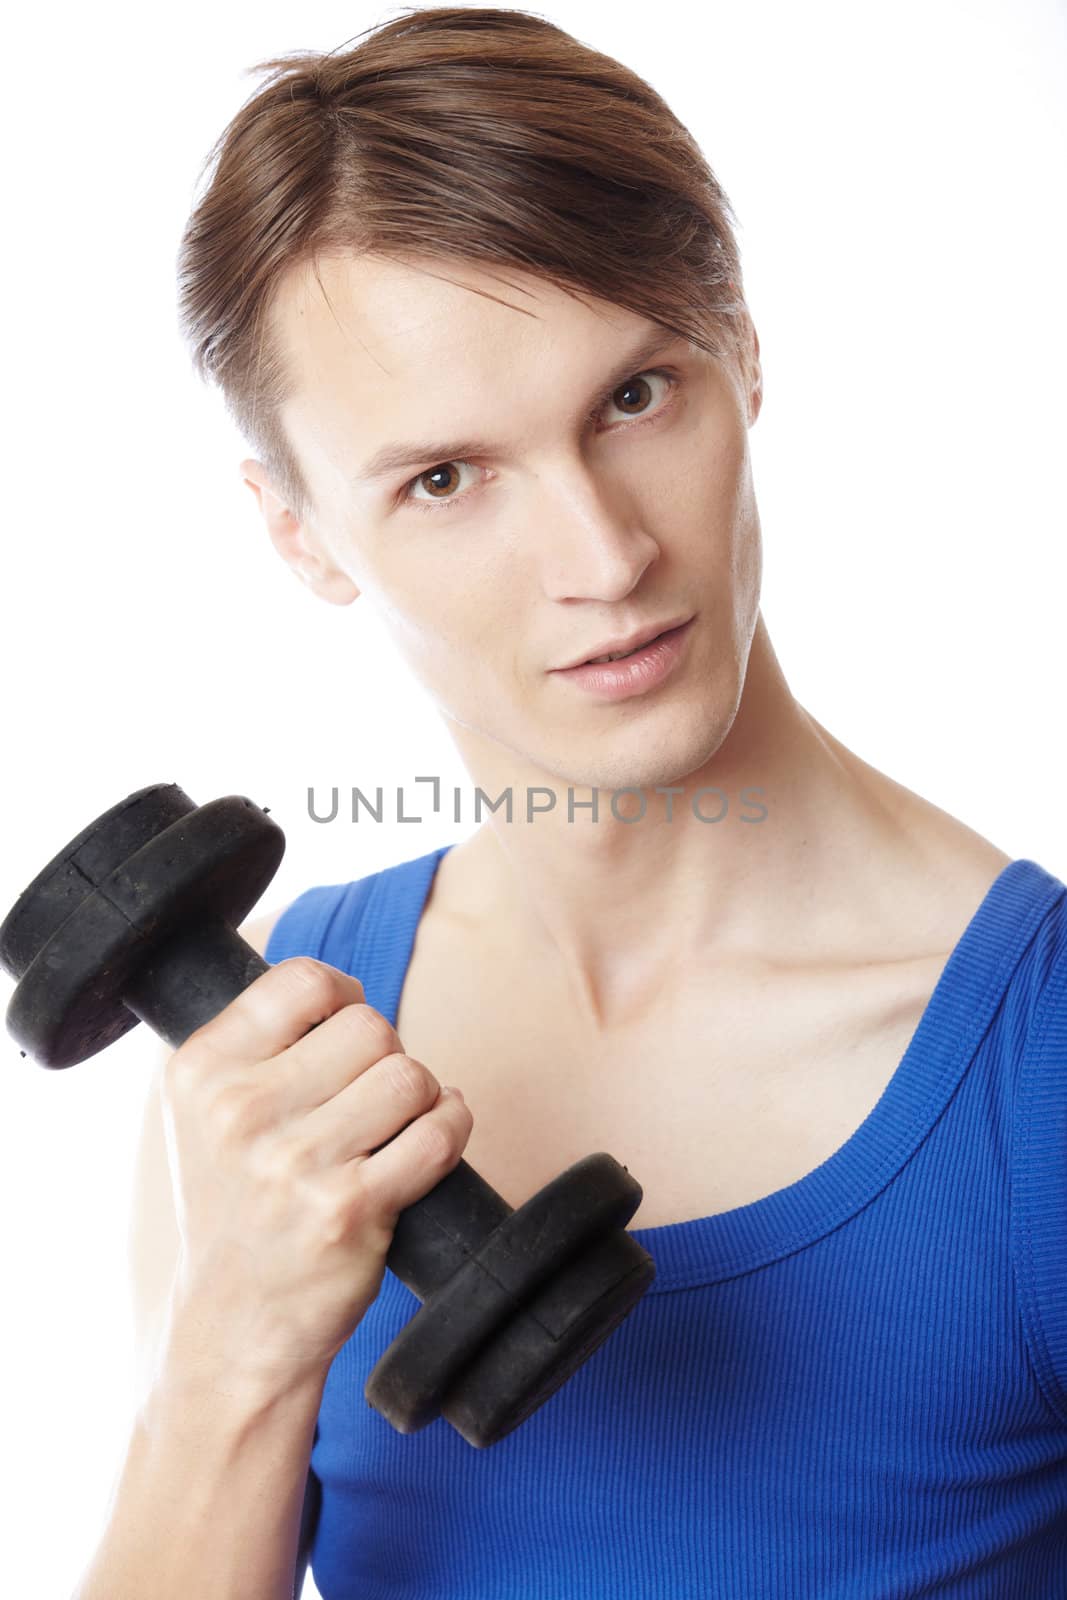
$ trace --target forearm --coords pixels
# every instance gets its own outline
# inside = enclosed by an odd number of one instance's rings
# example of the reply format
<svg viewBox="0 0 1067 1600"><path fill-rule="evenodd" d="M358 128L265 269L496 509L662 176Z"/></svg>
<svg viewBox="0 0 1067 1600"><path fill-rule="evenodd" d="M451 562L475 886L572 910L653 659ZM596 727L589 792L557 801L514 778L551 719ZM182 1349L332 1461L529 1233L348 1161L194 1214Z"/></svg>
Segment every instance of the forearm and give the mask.
<svg viewBox="0 0 1067 1600"><path fill-rule="evenodd" d="M105 1533L71 1600L189 1600L291 1600L301 1511L324 1377L274 1395L177 1360L164 1364L136 1413L124 1465L110 1505Z"/></svg>

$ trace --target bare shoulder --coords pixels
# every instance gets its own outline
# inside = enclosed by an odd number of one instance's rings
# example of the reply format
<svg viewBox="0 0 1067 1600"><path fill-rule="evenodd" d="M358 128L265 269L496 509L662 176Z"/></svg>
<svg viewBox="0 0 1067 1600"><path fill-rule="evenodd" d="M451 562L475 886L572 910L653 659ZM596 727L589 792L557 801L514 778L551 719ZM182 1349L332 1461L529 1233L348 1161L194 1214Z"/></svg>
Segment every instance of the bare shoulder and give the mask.
<svg viewBox="0 0 1067 1600"><path fill-rule="evenodd" d="M1004 870L1016 858L964 823L924 801L925 811L916 819L918 825L910 831L913 848L909 853L908 870L900 879L902 909L906 907L917 948L948 955Z"/></svg>
<svg viewBox="0 0 1067 1600"><path fill-rule="evenodd" d="M930 862L936 867L935 886L940 886L951 916L970 905L974 910L1001 873L1015 858L956 818L948 818L949 826L939 826L930 840Z"/></svg>

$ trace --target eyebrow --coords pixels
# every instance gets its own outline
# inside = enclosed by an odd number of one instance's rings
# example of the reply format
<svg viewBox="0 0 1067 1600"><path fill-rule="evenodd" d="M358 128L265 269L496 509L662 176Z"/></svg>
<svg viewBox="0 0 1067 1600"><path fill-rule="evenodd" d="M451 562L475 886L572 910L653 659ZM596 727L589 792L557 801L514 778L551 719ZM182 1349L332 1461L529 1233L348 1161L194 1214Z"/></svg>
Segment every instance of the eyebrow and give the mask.
<svg viewBox="0 0 1067 1600"><path fill-rule="evenodd" d="M401 468L418 465L423 462L445 462L481 455L506 454L501 446L490 441L466 438L441 441L394 443L383 446L358 471L353 481L369 482L382 478ZM640 371L650 361L681 341L682 336L668 329L657 328L651 336L647 336L619 362L601 388L590 399L588 410L593 411L598 405L606 402L617 387L627 378Z"/></svg>

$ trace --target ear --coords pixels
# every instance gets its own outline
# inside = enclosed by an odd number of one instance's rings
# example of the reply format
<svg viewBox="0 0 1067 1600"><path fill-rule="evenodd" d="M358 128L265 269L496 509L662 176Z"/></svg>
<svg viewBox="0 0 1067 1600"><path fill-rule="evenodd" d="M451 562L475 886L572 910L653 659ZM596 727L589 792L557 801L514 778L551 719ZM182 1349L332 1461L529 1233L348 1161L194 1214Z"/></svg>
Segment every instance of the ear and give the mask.
<svg viewBox="0 0 1067 1600"><path fill-rule="evenodd" d="M290 570L318 596L331 603L341 605L351 603L361 593L350 578L335 565L306 524L300 522L276 491L264 465L252 458L241 461L239 469L243 480L255 496L273 545Z"/></svg>
<svg viewBox="0 0 1067 1600"><path fill-rule="evenodd" d="M758 332L746 307L747 338L744 349L742 366L745 398L748 410L748 427L752 426L758 418L762 407L763 391L763 382Z"/></svg>

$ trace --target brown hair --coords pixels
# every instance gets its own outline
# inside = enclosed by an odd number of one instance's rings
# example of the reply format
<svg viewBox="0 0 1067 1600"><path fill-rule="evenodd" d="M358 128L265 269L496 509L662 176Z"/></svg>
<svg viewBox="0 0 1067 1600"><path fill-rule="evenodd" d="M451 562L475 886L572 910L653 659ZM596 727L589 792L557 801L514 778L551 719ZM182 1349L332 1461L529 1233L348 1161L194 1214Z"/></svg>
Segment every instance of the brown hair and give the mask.
<svg viewBox="0 0 1067 1600"><path fill-rule="evenodd" d="M357 36L364 42L341 53L297 52L247 69L271 74L225 127L200 171L214 170L183 231L178 254L179 322L198 375L218 383L230 413L300 521L313 508L312 496L279 421L289 382L271 327L271 308L284 272L335 252L373 253L399 260L415 255L535 273L565 291L592 294L655 320L717 358L738 353L745 334L745 306L733 210L694 139L648 82L535 13L499 7L405 7L406 14Z"/></svg>

